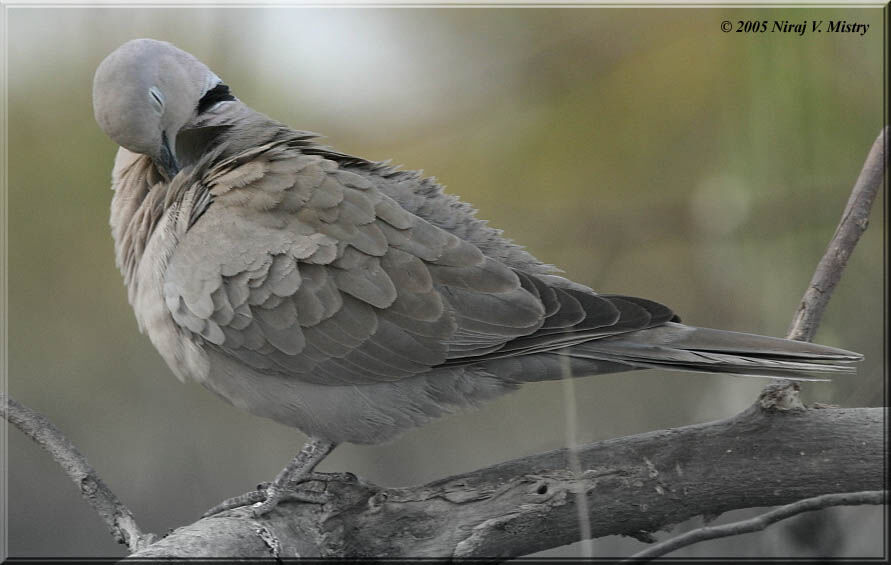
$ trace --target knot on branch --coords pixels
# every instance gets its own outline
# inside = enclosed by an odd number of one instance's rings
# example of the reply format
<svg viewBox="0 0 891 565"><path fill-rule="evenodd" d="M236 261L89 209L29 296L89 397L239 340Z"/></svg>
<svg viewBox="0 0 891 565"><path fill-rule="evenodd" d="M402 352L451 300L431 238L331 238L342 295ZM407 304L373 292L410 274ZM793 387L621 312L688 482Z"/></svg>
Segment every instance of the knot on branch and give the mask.
<svg viewBox="0 0 891 565"><path fill-rule="evenodd" d="M797 383L789 381L785 381L777 384L772 384L765 387L760 394L757 402L757 406L766 411L777 411L781 412L796 411L802 411L806 409L799 396L800 387Z"/></svg>

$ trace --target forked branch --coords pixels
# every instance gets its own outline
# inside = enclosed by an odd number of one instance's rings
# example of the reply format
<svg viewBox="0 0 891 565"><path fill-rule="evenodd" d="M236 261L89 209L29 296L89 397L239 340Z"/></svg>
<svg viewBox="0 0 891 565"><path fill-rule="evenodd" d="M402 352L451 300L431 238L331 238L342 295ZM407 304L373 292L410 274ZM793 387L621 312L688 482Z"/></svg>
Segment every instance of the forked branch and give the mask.
<svg viewBox="0 0 891 565"><path fill-rule="evenodd" d="M835 287L839 281L856 244L868 225L869 215L876 196L883 182L887 159L888 126L879 133L871 148L852 191L835 233L818 265L795 314L786 338L802 341L812 341ZM667 540L636 554L634 558L649 559L664 555L682 547L710 539L755 531L746 528L764 529L769 525L802 512L820 508L817 504L822 503L826 506L845 504L854 504L848 494L822 496L792 504L746 521L715 527L706 526ZM885 493L874 493L872 500L879 494L884 502ZM880 502L864 502L875 504Z"/></svg>

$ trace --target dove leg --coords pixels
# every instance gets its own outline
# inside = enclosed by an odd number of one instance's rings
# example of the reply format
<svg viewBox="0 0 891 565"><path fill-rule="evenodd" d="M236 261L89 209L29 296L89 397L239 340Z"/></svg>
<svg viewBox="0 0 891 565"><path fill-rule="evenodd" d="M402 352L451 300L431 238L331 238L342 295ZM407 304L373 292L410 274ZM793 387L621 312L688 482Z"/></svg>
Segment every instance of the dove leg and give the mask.
<svg viewBox="0 0 891 565"><path fill-rule="evenodd" d="M336 447L336 443L318 438L310 438L300 451L276 477L266 490L266 497L264 501L253 508L253 513L255 517L264 515L273 509L280 502L287 499L291 499L291 495L295 494L294 488L297 484L306 480L308 475L313 472L314 468Z"/></svg>
<svg viewBox="0 0 891 565"><path fill-rule="evenodd" d="M252 510L255 517L263 516L272 510L282 501L297 501L321 504L328 500L325 494L296 488L298 484L313 479L322 474L312 472L314 468L336 447L336 443L316 438L310 438L300 451L276 477L272 483L258 486L258 490L228 499L205 513L205 517L227 510L251 504L255 505Z"/></svg>

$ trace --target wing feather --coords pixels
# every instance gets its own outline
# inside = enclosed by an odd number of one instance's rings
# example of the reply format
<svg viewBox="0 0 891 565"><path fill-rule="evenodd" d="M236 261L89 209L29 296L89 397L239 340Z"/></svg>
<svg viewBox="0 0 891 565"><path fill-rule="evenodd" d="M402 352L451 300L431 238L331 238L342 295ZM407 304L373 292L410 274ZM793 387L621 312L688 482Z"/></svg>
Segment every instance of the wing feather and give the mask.
<svg viewBox="0 0 891 565"><path fill-rule="evenodd" d="M421 374L447 364L466 364L494 358L551 350L563 343L644 325L654 318L657 307L631 299L599 297L561 279L517 271L460 237L415 215L379 189L383 179L364 169L347 170L320 155L305 155L290 146L265 145L218 163L195 177L213 197L211 203L179 243L170 261L164 285L165 299L174 321L206 343L252 368L320 384L343 385L393 381Z"/></svg>

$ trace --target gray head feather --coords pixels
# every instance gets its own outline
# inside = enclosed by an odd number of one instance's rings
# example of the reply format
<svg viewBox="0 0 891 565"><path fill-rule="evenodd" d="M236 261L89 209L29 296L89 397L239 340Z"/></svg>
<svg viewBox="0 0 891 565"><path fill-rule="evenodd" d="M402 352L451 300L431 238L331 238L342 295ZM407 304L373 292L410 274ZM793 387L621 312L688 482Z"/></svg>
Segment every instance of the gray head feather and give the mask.
<svg viewBox="0 0 891 565"><path fill-rule="evenodd" d="M93 92L94 115L100 127L115 142L128 150L150 156L162 172L170 179L178 170L176 155L176 138L180 131L196 117L199 103L204 95L222 81L209 68L190 54L168 43L150 39L136 39L127 42L106 57L97 69L94 77Z"/></svg>

